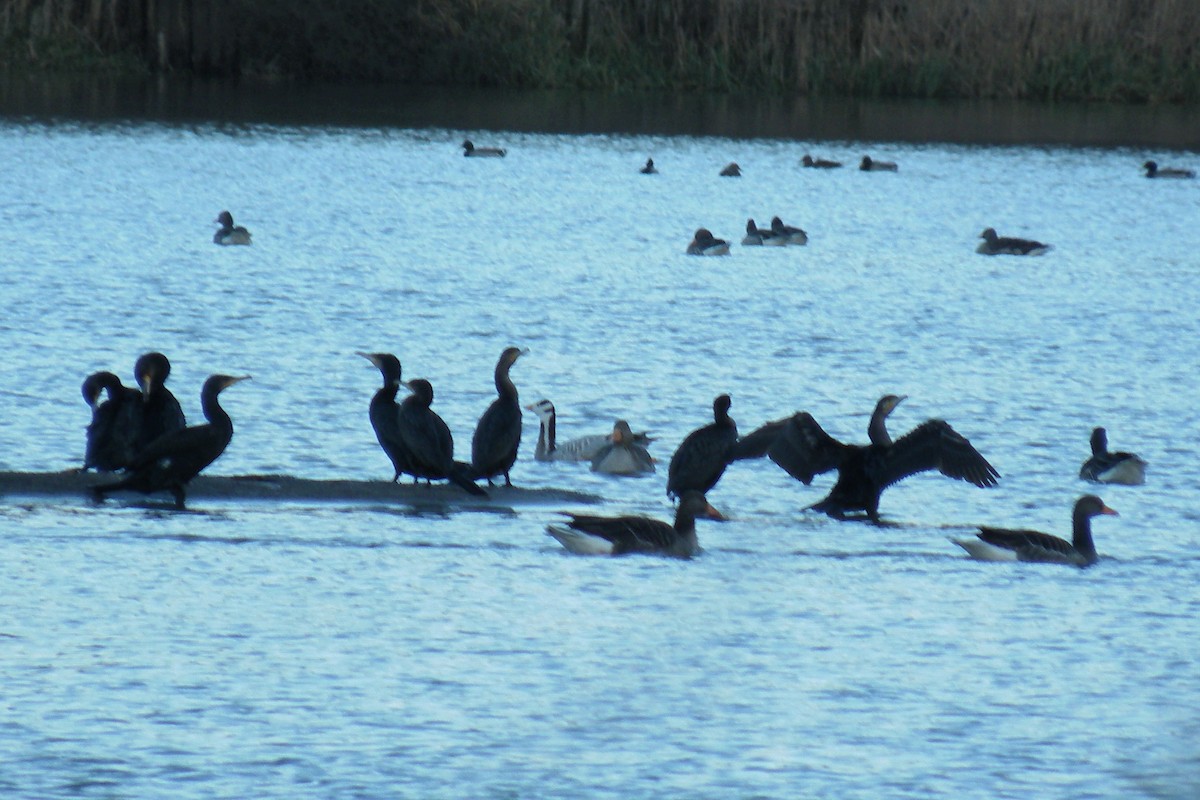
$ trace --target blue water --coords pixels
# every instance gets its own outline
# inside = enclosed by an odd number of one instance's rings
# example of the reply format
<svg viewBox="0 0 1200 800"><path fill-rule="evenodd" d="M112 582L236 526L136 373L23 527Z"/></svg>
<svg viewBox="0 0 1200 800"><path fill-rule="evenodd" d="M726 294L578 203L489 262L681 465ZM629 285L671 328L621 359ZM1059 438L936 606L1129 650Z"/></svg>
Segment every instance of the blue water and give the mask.
<svg viewBox="0 0 1200 800"><path fill-rule="evenodd" d="M366 418L379 375L355 350L395 351L408 377L428 377L464 457L475 421L493 396L492 365L508 344L531 348L512 371L524 401L554 400L562 437L608 431L617 416L656 436L657 476L618 480L531 459L537 424L529 413L515 484L586 491L604 499L597 511L669 517L664 466L682 436L710 419L712 397L727 391L742 430L805 408L839 439L865 442L866 416L881 393L909 394L891 420L894 434L938 416L969 438L1004 476L990 491L926 474L884 493L885 527L836 522L802 511L833 485L828 475L806 488L766 461L735 464L709 497L732 521L700 524L705 555L687 562L569 557L543 531L562 506L426 514L398 505L193 501L185 514L124 497L97 507L81 498L5 498L0 504L0 793L9 798L666 798L1188 798L1200 795L1200 620L1196 435L1200 182L1146 181L1141 162L1200 167L1199 152L512 133L483 130L40 124L0 121L6 187L0 199L3 269L0 470L59 471L79 464L88 414L78 384L97 368L129 374L140 352L163 350L188 419L199 421L198 387L210 372L254 375L222 396L237 433L212 473L388 480L392 473ZM1136 451L1151 463L1147 485L1099 492L1122 515L1095 523L1102 563L1090 570L974 563L950 541L983 523L1066 534L1092 426L1106 425L1113 448ZM766 224L774 214L810 232L807 248L735 248L728 259L683 255L697 226L739 242L747 216ZM1055 245L1042 259L984 258L973 251L984 226ZM804 152L854 163L865 153L901 164L897 174L800 170ZM226 208L255 235L251 248L216 248L209 221ZM463 137L510 149L505 160L462 159ZM716 176L731 159L742 164L743 179ZM662 174L637 174L650 155Z"/></svg>

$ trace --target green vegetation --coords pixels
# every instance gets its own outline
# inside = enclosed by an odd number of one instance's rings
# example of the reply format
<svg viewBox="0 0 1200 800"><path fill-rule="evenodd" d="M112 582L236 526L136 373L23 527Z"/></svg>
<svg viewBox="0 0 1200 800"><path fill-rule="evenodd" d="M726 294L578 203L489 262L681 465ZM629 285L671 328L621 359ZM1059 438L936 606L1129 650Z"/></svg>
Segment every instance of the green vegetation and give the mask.
<svg viewBox="0 0 1200 800"><path fill-rule="evenodd" d="M0 11L1 60L11 67L61 70L138 68L210 75L264 74L288 78L388 81L428 84L554 88L737 90L868 97L999 98L1141 102L1200 102L1200 4L1192 0L759 0L251 0L203 0L166 4L152 0L9 0Z"/></svg>

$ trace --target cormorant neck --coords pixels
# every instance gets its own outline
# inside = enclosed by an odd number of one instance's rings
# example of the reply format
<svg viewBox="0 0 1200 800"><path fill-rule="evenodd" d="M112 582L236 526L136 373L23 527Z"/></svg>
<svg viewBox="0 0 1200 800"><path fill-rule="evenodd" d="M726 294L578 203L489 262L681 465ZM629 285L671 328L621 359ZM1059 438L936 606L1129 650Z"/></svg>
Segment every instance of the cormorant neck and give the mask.
<svg viewBox="0 0 1200 800"><path fill-rule="evenodd" d="M515 400L518 398L518 391L509 374L511 363L501 363L497 365L495 372L495 384L497 392L502 397L511 398Z"/></svg>
<svg viewBox="0 0 1200 800"><path fill-rule="evenodd" d="M218 400L219 392L203 392L201 400L202 410L205 417L209 423L220 426L227 427L232 429L232 422L230 417L220 405Z"/></svg>
<svg viewBox="0 0 1200 800"><path fill-rule="evenodd" d="M890 410L881 405L876 407L872 415L868 428L868 436L871 443L880 446L889 446L893 443L886 427L886 420Z"/></svg>

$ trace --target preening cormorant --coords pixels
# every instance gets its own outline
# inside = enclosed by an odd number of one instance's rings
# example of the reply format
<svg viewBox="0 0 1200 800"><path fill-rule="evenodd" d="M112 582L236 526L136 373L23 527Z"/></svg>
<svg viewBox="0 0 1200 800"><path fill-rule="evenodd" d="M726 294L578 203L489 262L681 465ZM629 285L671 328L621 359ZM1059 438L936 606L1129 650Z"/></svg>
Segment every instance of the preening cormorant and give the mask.
<svg viewBox="0 0 1200 800"><path fill-rule="evenodd" d="M1085 495L1075 502L1072 518L1072 541L1070 542L1056 536L1032 530L1017 530L983 527L974 539L951 539L976 559L984 561L1022 561L1066 564L1085 567L1095 563L1098 559L1091 532L1091 518L1100 515L1117 516L1117 512L1110 508L1097 496Z"/></svg>
<svg viewBox="0 0 1200 800"><path fill-rule="evenodd" d="M445 421L431 407L434 397L433 387L428 380L416 379L404 384L413 393L400 404L398 416L398 429L414 477L430 480L448 479L471 494L487 497L487 493L469 479L470 466L453 460L453 437Z"/></svg>
<svg viewBox="0 0 1200 800"><path fill-rule="evenodd" d="M842 520L855 512L864 512L867 518L877 522L880 496L887 487L917 473L937 469L944 475L985 487L995 485L1000 475L967 440L943 420L927 420L894 443L887 431L886 418L906 396L886 395L877 402L868 427L869 445L845 444L829 436L808 412L800 412L784 422L769 447L768 456L791 475L808 485L815 475L837 469L837 481L827 497L810 507Z"/></svg>
<svg viewBox="0 0 1200 800"><path fill-rule="evenodd" d="M396 356L389 353L368 353L357 350L356 354L366 358L379 369L383 382L382 386L372 397L369 407L369 418L381 447L390 460L394 468L393 482L397 482L402 474L414 474L407 450L399 430L399 405L396 398L401 382L401 364Z"/></svg>
<svg viewBox="0 0 1200 800"><path fill-rule="evenodd" d="M510 369L520 356L526 354L528 350L509 346L501 354L494 370L494 379L498 396L479 419L472 440L472 460L473 477L487 479L489 486L494 485L492 478L503 474L506 487L512 485L509 473L517 457L522 427L522 414L518 391L509 375Z"/></svg>
<svg viewBox="0 0 1200 800"><path fill-rule="evenodd" d="M699 551L695 523L698 517L721 519L720 515L707 501L701 492L689 491L681 496L673 525L659 520L640 516L606 517L570 514L566 524L549 524L546 531L571 552L586 555L620 555L632 553L656 554L685 558L691 557Z"/></svg>
<svg viewBox="0 0 1200 800"><path fill-rule="evenodd" d="M201 393L201 404L207 423L164 434L137 454L128 469L126 477L116 483L94 486L92 491L97 501L103 501L106 495L116 491L127 490L149 494L160 491L171 491L178 509L184 507L186 484L223 453L233 436L233 425L229 416L219 404L218 395L226 388L251 376L236 377L218 374L210 376L204 383Z"/></svg>
<svg viewBox="0 0 1200 800"><path fill-rule="evenodd" d="M1135 454L1121 451L1112 452L1108 450L1106 429L1102 427L1095 427L1090 440L1092 455L1081 467L1080 477L1086 480L1099 483L1109 483L1129 485L1142 485L1145 481L1147 462Z"/></svg>
<svg viewBox="0 0 1200 800"><path fill-rule="evenodd" d="M714 422L691 432L680 444L670 460L668 469L667 494L671 497L680 497L689 490L706 494L718 482L728 465L734 461L765 456L778 430L785 421L766 424L744 438L739 438L736 424L729 414L732 398L723 394L713 400Z"/></svg>
<svg viewBox="0 0 1200 800"><path fill-rule="evenodd" d="M136 389L124 386L116 374L106 371L90 374L81 385L82 395L92 411L92 419L87 429L83 470L117 471L129 465L138 448L142 419L142 393ZM107 391L107 399L100 403L100 395Z"/></svg>
<svg viewBox="0 0 1200 800"><path fill-rule="evenodd" d="M159 352L150 352L139 357L135 364L135 377L143 395L141 428L136 449L140 451L162 435L185 429L186 424L185 416L178 401L165 385L172 368L166 356Z"/></svg>

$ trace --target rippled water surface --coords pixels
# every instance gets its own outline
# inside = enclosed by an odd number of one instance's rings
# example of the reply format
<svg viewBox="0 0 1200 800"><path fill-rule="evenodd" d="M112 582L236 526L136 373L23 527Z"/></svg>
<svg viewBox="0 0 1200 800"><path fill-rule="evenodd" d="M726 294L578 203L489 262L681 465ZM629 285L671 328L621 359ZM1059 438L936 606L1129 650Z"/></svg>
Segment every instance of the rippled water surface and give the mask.
<svg viewBox="0 0 1200 800"><path fill-rule="evenodd" d="M597 494L599 510L669 516L664 465L683 435L710 419L713 396L728 391L742 430L805 408L839 439L865 442L866 416L881 393L909 395L891 419L894 434L939 416L970 438L1004 476L991 491L925 475L884 493L885 526L840 523L803 511L833 485L827 475L804 487L767 461L737 463L709 496L732 521L700 524L704 555L689 562L569 557L542 531L563 506L495 500L497 512L418 513L402 504L193 502L184 514L124 497L97 507L81 498L4 498L1 503L0 792L18 798L766 797L1185 798L1200 794L1196 416L1200 183L1144 180L1142 160L1200 168L1198 152L526 133L447 129L41 124L0 121L5 170L0 229L5 274L0 469L42 472L77 466L88 416L78 384L97 368L130 375L137 354L158 348L173 359L171 386L196 421L199 385L211 371L254 375L222 397L238 432L212 473L388 480L392 469L376 444L365 411L379 375L355 350L395 351L408 377L427 377L464 454L476 419L491 400L494 359L510 343L531 349L512 371L525 403L547 396L558 405L560 437L607 431L617 416L654 435L659 475L621 481L531 459L537 424L528 414L515 484ZM1076 477L1095 424L1151 462L1147 485L1100 492L1122 516L1096 521L1101 563L1091 570L973 563L949 540L982 523L1069 533L1070 504L1090 487ZM777 216L810 232L807 248L734 248L730 258L698 259L682 254L697 226L738 241L746 219ZM984 258L973 251L985 226L1054 244L1044 258ZM856 163L863 153L900 162L897 174L800 170L804 152ZM214 247L209 222L224 207L255 234L252 248ZM505 160L463 159L462 137L510 149ZM735 159L745 177L717 177ZM650 155L662 174L637 174Z"/></svg>

